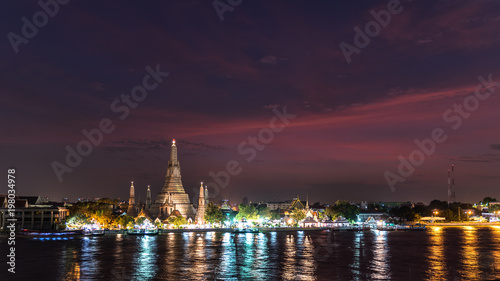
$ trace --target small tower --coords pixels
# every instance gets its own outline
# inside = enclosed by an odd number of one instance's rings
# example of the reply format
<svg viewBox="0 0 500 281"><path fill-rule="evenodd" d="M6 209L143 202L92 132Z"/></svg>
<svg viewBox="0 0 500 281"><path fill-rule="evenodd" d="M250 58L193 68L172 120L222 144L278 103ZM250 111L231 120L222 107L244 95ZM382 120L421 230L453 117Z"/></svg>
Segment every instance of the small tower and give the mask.
<svg viewBox="0 0 500 281"><path fill-rule="evenodd" d="M207 206L209 202L209 198L208 187L206 184L205 189L205 194L204 192L205 201L205 206Z"/></svg>
<svg viewBox="0 0 500 281"><path fill-rule="evenodd" d="M204 219L206 207L205 192L203 185L203 182L201 182L200 189L198 206L197 215L197 220L198 224L205 224L205 219Z"/></svg>
<svg viewBox="0 0 500 281"><path fill-rule="evenodd" d="M148 212L150 210L151 206L151 194L150 185L148 185L147 193L146 202L145 208Z"/></svg>
<svg viewBox="0 0 500 281"><path fill-rule="evenodd" d="M454 172L454 164L452 164L451 168L451 172L449 168L448 171L448 204L455 202L455 192L453 189L454 185L455 187Z"/></svg>
<svg viewBox="0 0 500 281"><path fill-rule="evenodd" d="M128 215L133 216L135 215L135 192L134 183L135 182L131 181L130 192L129 200L129 204L127 212Z"/></svg>
<svg viewBox="0 0 500 281"><path fill-rule="evenodd" d="M305 205L306 212L309 211L308 196L308 194L306 194L306 207Z"/></svg>

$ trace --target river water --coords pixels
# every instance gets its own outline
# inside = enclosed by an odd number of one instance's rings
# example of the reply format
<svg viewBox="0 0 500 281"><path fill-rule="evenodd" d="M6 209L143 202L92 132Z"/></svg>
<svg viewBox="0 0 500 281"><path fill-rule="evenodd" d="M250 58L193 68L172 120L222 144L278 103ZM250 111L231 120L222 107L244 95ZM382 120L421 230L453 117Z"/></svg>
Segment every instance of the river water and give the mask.
<svg viewBox="0 0 500 281"><path fill-rule="evenodd" d="M65 241L44 241L18 238L16 245L16 274L8 273L6 267L6 239L0 239L2 270L0 280L493 280L500 277L500 227L430 227L425 231L409 231L387 232L383 231L349 232L305 231L237 234L212 232L202 233L187 232L153 236L134 236L116 235L76 238Z"/></svg>

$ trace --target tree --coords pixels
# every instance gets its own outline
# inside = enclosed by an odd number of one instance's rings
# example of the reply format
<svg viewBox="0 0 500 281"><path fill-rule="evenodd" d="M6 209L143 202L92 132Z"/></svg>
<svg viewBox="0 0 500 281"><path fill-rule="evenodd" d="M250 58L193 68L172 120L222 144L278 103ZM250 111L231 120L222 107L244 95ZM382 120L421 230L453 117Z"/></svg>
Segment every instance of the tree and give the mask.
<svg viewBox="0 0 500 281"><path fill-rule="evenodd" d="M304 220L306 216L303 210L296 208L292 211L291 218L298 222Z"/></svg>
<svg viewBox="0 0 500 281"><path fill-rule="evenodd" d="M117 203L118 200L113 200L109 198L102 198L97 200L97 203L104 204L113 205L117 205L118 201Z"/></svg>
<svg viewBox="0 0 500 281"><path fill-rule="evenodd" d="M134 223L134 218L128 215L121 215L114 220L112 224L115 227L126 228L129 223L130 222Z"/></svg>
<svg viewBox="0 0 500 281"><path fill-rule="evenodd" d="M204 217L205 221L211 223L211 224L216 223L220 223L223 221L224 217L222 212L219 206L218 206L212 202L208 202L210 203L206 206Z"/></svg>
<svg viewBox="0 0 500 281"><path fill-rule="evenodd" d="M168 223L173 224L176 228L180 228L180 226L187 224L187 220L182 216L180 215L178 216L170 216L168 219Z"/></svg>
<svg viewBox="0 0 500 281"><path fill-rule="evenodd" d="M410 206L406 205L402 205L404 206L395 207L390 210L389 214L394 217L398 217L401 221L419 221L422 216L418 213L415 210L415 209Z"/></svg>
<svg viewBox="0 0 500 281"><path fill-rule="evenodd" d="M331 220L335 220L339 215L339 213L335 210L334 205L332 206L330 206L325 209L325 215L329 217Z"/></svg>
<svg viewBox="0 0 500 281"><path fill-rule="evenodd" d="M433 209L444 210L448 208L448 202L446 201L435 200L431 201L428 207L428 209L433 210Z"/></svg>
<svg viewBox="0 0 500 281"><path fill-rule="evenodd" d="M338 217L338 216L342 216L343 217L352 223L356 221L357 220L357 216L359 213L359 209L357 206L353 205L346 201L337 201L336 204L326 209L326 213L330 218L334 219Z"/></svg>
<svg viewBox="0 0 500 281"><path fill-rule="evenodd" d="M104 209L99 209L95 211L96 212L92 214L92 219L100 225L104 227L109 227L109 226L112 222L114 219L114 217L112 213L112 210L108 208Z"/></svg>
<svg viewBox="0 0 500 281"><path fill-rule="evenodd" d="M81 213L76 213L72 215L70 215L67 219L67 223L71 225L77 226L81 226L80 227L86 224L90 224L90 220L85 214Z"/></svg>
<svg viewBox="0 0 500 281"><path fill-rule="evenodd" d="M323 212L318 211L317 216L318 219L320 220L324 219L325 215L325 213Z"/></svg>
<svg viewBox="0 0 500 281"><path fill-rule="evenodd" d="M126 228L130 229L134 228L135 224L134 225L134 221L131 221L127 223Z"/></svg>
<svg viewBox="0 0 500 281"><path fill-rule="evenodd" d="M441 216L446 217L444 218L448 221L458 221L458 214L449 209L443 210Z"/></svg>
<svg viewBox="0 0 500 281"><path fill-rule="evenodd" d="M279 211L275 210L274 210L270 212L271 216L270 217L271 220L279 220L281 217Z"/></svg>
<svg viewBox="0 0 500 281"><path fill-rule="evenodd" d="M163 228L163 224L159 221L155 221L154 224L158 229L162 229Z"/></svg>
<svg viewBox="0 0 500 281"><path fill-rule="evenodd" d="M254 207L256 206L250 205L240 204L239 207L239 211L237 215L236 214L236 218L238 221L244 218L249 221L254 221L258 219L258 210Z"/></svg>
<svg viewBox="0 0 500 281"><path fill-rule="evenodd" d="M482 201L483 204L489 204L491 202L495 202L498 200L495 198L489 197L485 197Z"/></svg>
<svg viewBox="0 0 500 281"><path fill-rule="evenodd" d="M143 223L146 219L146 217L138 217L135 219L135 223L138 225L144 224Z"/></svg>
<svg viewBox="0 0 500 281"><path fill-rule="evenodd" d="M256 209L258 209L258 214L259 218L264 219L270 219L271 217L271 212L267 206L260 206Z"/></svg>
<svg viewBox="0 0 500 281"><path fill-rule="evenodd" d="M500 211L500 204L493 204L495 205L490 205L488 209L489 212L491 213Z"/></svg>

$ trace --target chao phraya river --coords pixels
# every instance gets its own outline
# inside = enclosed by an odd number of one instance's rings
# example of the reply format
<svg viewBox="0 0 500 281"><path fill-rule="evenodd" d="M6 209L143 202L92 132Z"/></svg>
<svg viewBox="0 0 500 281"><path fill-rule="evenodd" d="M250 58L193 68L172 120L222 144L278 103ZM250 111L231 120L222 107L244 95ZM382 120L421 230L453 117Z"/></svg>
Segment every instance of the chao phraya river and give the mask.
<svg viewBox="0 0 500 281"><path fill-rule="evenodd" d="M65 241L42 241L31 239L16 239L16 274L8 273L5 266L6 258L3 254L0 258L2 265L0 280L493 280L500 277L500 226L484 227L463 226L458 227L429 227L424 231L367 231L363 232L347 231L303 231L256 233L189 232L150 236L111 235L91 237L80 237ZM2 249L6 247L6 238L0 238Z"/></svg>

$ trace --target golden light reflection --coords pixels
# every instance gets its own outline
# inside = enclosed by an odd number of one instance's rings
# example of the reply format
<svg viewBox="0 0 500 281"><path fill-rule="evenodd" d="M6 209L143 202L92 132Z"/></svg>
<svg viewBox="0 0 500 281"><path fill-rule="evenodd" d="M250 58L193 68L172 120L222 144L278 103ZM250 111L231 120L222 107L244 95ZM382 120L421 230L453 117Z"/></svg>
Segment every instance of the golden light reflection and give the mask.
<svg viewBox="0 0 500 281"><path fill-rule="evenodd" d="M78 261L78 258L77 251L72 251L71 256L72 257L68 257L65 251L62 259L63 263L68 264L70 265L65 274L62 280L66 281L66 280L70 281L71 280L80 280L81 276L81 272L80 265Z"/></svg>
<svg viewBox="0 0 500 281"><path fill-rule="evenodd" d="M461 275L467 280L473 280L477 278L477 274L479 271L479 255L477 249L478 245L477 238L477 231L476 227L468 226L464 227L463 226L464 240L462 252L462 265L460 270Z"/></svg>
<svg viewBox="0 0 500 281"><path fill-rule="evenodd" d="M301 267L300 272L297 277L298 280L316 280L316 275L315 277L317 266L317 261L314 256L315 249L312 238L308 235L304 237L302 231L298 235L297 243L300 250L297 254L301 256L299 263Z"/></svg>
<svg viewBox="0 0 500 281"><path fill-rule="evenodd" d="M197 233L194 238L194 243L191 243L188 249L188 253L189 259L186 261L193 265L189 269L191 273L189 274L194 278L199 280L203 279L203 276L207 270L206 258L206 254L207 249L206 244L205 233Z"/></svg>
<svg viewBox="0 0 500 281"><path fill-rule="evenodd" d="M281 263L283 269L282 278L285 280L316 280L316 276L317 262L314 256L314 252L315 250L313 242L310 236L305 236L303 231L297 231L297 238L293 235L287 235L285 242L285 249L283 253L283 259Z"/></svg>
<svg viewBox="0 0 500 281"><path fill-rule="evenodd" d="M492 249L491 248L492 256L491 270L492 274L491 279L493 279L500 278L500 226L493 226L491 227L492 235L492 241L491 245Z"/></svg>
<svg viewBox="0 0 500 281"><path fill-rule="evenodd" d="M429 241L430 255L428 258L430 264L428 270L427 274L431 280L446 280L446 267L444 249L444 233L442 227L430 227L428 232L429 236Z"/></svg>
<svg viewBox="0 0 500 281"><path fill-rule="evenodd" d="M175 241L181 239L180 235L176 233L168 233L168 238L166 241L166 252L164 264L166 271L171 274L176 272L180 269L177 265L177 261L178 262L176 258L178 255L177 253L179 250L177 246L179 244Z"/></svg>

